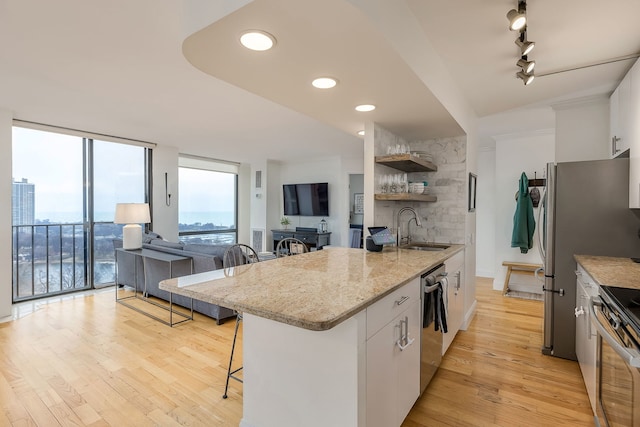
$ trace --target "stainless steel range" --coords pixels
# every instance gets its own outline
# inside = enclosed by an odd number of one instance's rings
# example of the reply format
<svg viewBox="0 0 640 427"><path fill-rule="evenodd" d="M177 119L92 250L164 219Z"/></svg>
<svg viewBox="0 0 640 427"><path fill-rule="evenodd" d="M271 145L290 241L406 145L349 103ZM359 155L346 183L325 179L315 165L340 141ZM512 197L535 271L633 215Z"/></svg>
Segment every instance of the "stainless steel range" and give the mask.
<svg viewBox="0 0 640 427"><path fill-rule="evenodd" d="M605 286L601 286L600 296L592 298L590 306L592 313L591 319L598 332L598 360L597 415L600 425L612 427L640 426L640 290Z"/></svg>

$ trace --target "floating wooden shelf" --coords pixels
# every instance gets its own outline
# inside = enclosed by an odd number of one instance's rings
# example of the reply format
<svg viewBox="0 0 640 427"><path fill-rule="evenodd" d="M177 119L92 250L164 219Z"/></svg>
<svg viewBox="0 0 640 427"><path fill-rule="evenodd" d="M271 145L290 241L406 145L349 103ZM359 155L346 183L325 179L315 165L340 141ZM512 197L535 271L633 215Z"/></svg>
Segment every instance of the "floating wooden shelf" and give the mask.
<svg viewBox="0 0 640 427"><path fill-rule="evenodd" d="M418 157L408 154L399 154L395 155L375 156L376 163L381 164L400 170L407 172L412 172L437 171L437 166L434 164Z"/></svg>
<svg viewBox="0 0 640 427"><path fill-rule="evenodd" d="M431 202L436 202L438 197L431 195L427 194L407 193L380 193L375 195L375 200L386 201L408 201Z"/></svg>

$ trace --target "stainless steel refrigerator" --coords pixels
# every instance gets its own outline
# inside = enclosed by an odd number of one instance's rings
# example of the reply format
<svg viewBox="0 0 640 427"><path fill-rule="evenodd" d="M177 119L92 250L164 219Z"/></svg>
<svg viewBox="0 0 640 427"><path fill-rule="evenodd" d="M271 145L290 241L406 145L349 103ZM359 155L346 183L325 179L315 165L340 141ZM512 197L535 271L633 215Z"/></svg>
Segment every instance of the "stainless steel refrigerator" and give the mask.
<svg viewBox="0 0 640 427"><path fill-rule="evenodd" d="M640 257L640 218L628 206L629 159L605 160L548 164L546 192L543 196L538 222L539 232L539 245L544 266L544 336L542 353L576 361L575 348L575 311L576 283L574 254L622 257Z"/></svg>

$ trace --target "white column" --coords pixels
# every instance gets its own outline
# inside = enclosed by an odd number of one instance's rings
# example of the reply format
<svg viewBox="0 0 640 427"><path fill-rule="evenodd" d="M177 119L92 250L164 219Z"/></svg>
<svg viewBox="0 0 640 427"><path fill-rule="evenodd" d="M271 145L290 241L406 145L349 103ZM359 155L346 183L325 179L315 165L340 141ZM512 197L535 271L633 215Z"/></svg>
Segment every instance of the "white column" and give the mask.
<svg viewBox="0 0 640 427"><path fill-rule="evenodd" d="M12 243L12 231L11 227L12 223L11 209L12 205L12 186L11 182L12 172L12 113L7 110L0 109L0 149L3 154L0 158L0 208L0 319L11 315L12 305L12 267L11 263Z"/></svg>

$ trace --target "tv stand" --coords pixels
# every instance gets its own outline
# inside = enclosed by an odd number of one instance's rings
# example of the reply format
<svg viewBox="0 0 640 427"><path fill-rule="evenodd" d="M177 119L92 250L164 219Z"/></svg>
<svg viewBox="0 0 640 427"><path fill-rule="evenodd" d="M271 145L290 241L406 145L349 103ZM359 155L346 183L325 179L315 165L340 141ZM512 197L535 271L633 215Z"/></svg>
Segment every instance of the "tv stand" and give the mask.
<svg viewBox="0 0 640 427"><path fill-rule="evenodd" d="M318 250L320 250L325 246L330 244L330 232L319 233L315 228L303 227L298 227L294 230L284 230L278 229L272 230L273 246L274 251L279 241L285 238L295 238L302 241L306 245L309 250L314 247Z"/></svg>

